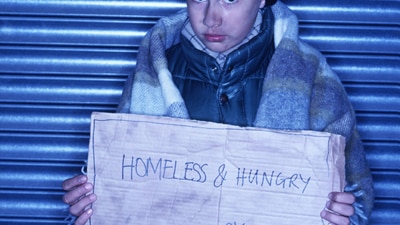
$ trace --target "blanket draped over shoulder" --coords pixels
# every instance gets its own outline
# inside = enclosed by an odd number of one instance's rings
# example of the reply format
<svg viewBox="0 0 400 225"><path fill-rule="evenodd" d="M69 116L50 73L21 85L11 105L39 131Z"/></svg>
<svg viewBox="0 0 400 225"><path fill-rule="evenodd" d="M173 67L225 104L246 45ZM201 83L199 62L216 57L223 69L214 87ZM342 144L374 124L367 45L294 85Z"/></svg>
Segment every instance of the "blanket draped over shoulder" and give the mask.
<svg viewBox="0 0 400 225"><path fill-rule="evenodd" d="M299 39L298 34L298 22L296 16L285 5L278 1L272 8L275 17L274 32L274 42L276 49L268 67L264 81L260 105L253 126L274 129L299 130L313 130L334 133L346 137L346 177L347 185L344 191L353 192L358 199L354 205L356 212L351 218L353 224L367 224L369 215L372 209L374 197L370 172L366 162L363 146L357 130L354 112L344 89L337 75L331 70L322 54ZM128 78L119 107L117 112L153 115L159 115L190 119L182 97L174 84L171 74L168 69L168 62L165 55L166 49L180 42L182 28L188 16L186 10L182 10L174 15L160 19L157 23L147 34L142 41L137 59L136 73Z"/></svg>

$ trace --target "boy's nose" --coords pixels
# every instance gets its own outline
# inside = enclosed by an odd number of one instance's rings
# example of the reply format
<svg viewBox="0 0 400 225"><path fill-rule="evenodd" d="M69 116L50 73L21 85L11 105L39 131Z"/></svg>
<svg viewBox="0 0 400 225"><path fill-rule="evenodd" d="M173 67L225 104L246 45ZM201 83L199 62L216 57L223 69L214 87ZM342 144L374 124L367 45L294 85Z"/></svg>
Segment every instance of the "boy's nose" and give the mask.
<svg viewBox="0 0 400 225"><path fill-rule="evenodd" d="M205 13L203 21L203 24L210 28L215 28L221 25L222 23L221 10L220 12L221 8L220 2L219 4L218 1L209 1L209 2L204 13Z"/></svg>

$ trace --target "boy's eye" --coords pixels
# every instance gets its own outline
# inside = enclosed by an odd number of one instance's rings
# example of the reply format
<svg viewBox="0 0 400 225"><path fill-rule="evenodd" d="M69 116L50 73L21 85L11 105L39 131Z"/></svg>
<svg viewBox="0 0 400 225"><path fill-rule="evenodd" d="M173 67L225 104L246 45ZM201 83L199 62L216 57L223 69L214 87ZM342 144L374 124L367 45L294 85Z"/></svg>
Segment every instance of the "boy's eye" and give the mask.
<svg viewBox="0 0 400 225"><path fill-rule="evenodd" d="M224 0L224 2L230 4L235 3L239 0Z"/></svg>

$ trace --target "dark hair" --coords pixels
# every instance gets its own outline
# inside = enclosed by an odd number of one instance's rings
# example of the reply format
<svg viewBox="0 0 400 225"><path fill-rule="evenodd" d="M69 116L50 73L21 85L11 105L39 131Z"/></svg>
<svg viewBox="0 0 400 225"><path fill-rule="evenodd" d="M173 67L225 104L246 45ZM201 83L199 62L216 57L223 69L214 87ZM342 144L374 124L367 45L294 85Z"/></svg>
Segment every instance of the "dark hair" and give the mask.
<svg viewBox="0 0 400 225"><path fill-rule="evenodd" d="M266 7L274 5L277 1L278 0L266 0Z"/></svg>

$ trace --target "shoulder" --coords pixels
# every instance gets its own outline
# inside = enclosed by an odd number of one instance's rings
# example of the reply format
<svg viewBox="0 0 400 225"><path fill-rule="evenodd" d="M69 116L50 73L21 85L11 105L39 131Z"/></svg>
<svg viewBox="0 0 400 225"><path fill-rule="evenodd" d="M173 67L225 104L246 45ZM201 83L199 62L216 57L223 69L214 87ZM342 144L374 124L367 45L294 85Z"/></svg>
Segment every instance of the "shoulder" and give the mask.
<svg viewBox="0 0 400 225"><path fill-rule="evenodd" d="M345 89L341 81L335 72L331 68L326 61L322 61L319 65L315 78L313 86L312 96L310 109L311 119L311 125L316 129L338 134L350 138L352 130L355 124L355 114L352 106Z"/></svg>

